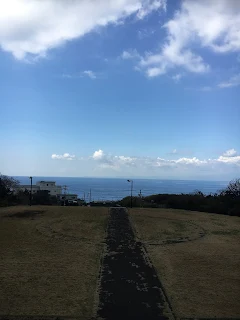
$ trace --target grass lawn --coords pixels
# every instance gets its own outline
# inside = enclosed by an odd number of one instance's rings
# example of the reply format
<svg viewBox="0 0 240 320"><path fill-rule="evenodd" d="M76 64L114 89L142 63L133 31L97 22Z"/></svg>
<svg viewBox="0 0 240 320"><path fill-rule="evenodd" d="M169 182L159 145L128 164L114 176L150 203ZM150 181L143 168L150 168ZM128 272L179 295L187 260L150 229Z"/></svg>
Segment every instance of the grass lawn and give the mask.
<svg viewBox="0 0 240 320"><path fill-rule="evenodd" d="M18 206L0 209L0 315L54 315L80 317L87 319L91 317L93 306L100 261L102 252L108 213L108 208L68 207L42 206Z"/></svg>
<svg viewBox="0 0 240 320"><path fill-rule="evenodd" d="M0 209L0 315L56 315L91 319L102 252L108 215L108 208L37 206L18 206ZM211 318L215 317L240 318L240 252L239 248L240 238L240 218L213 214L168 209L130 209L130 217L138 236L144 244L164 286L174 312L179 317L199 317Z"/></svg>
<svg viewBox="0 0 240 320"><path fill-rule="evenodd" d="M240 218L215 214L203 213L169 209L130 209L130 216L138 236L145 244L149 255L155 267L164 286L175 313L179 317L199 317L212 318L217 317L240 318L240 249Z"/></svg>

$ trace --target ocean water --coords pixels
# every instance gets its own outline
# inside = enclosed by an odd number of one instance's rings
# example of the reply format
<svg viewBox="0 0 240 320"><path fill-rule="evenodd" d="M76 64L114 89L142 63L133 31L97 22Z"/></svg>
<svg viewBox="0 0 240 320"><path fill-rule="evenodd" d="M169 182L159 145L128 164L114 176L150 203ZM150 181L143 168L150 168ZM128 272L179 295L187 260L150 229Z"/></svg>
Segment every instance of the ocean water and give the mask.
<svg viewBox="0 0 240 320"><path fill-rule="evenodd" d="M33 184L41 180L55 181L57 185L67 186L66 192L78 194L79 198L83 198L85 193L85 199L89 200L91 188L91 197L92 201L105 200L118 200L130 195L131 185L126 179L118 178L91 178L59 177L33 177ZM147 179L133 179L133 196L137 196L141 190L143 196L162 193L174 194L189 193L199 190L205 194L214 193L225 188L229 182L227 181L217 181L183 180L169 180ZM19 180L21 184L30 184L29 177L22 177L14 177Z"/></svg>

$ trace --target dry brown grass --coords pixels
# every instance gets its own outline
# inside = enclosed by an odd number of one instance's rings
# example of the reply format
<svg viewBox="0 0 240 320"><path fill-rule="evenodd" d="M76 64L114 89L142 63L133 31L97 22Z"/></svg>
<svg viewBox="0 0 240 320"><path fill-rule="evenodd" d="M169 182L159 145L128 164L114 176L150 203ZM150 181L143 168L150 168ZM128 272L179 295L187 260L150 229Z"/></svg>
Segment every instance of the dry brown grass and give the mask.
<svg viewBox="0 0 240 320"><path fill-rule="evenodd" d="M107 208L36 206L30 207L22 206L7 208L0 208L0 315L57 315L82 317L86 319L91 317L102 249L108 212ZM37 214L28 214L32 210Z"/></svg>
<svg viewBox="0 0 240 320"><path fill-rule="evenodd" d="M240 219L237 217L233 217L214 214L193 212L181 210L161 209L131 209L131 218L136 229L138 235L144 243L168 295L174 311L177 317L205 317L210 318L217 317L240 318L240 252L239 248L240 240ZM174 243L174 241L184 241L186 242ZM167 243L170 239L172 243Z"/></svg>

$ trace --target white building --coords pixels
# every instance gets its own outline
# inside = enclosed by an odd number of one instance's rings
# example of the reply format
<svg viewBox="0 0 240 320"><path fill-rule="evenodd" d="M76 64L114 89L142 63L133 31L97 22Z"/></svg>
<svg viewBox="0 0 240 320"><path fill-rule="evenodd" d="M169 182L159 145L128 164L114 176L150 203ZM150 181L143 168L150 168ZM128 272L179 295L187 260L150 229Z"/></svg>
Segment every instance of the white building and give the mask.
<svg viewBox="0 0 240 320"><path fill-rule="evenodd" d="M40 190L46 190L50 191L50 195L54 195L57 196L57 194L61 194L62 192L62 188L61 186L57 186L56 183L57 182L51 181L40 181L36 183L36 186L39 186Z"/></svg>
<svg viewBox="0 0 240 320"><path fill-rule="evenodd" d="M62 187L56 185L56 182L52 181L40 181L35 184L37 185L32 185L32 192L33 194L40 190L44 190L49 191L49 194L53 196L57 196L57 195L62 193ZM30 192L31 190L31 185L21 185L16 189L24 191L26 190Z"/></svg>
<svg viewBox="0 0 240 320"><path fill-rule="evenodd" d="M19 190L24 191L26 190L30 192L31 190L31 185L19 185L16 189L16 191L21 191ZM37 192L39 190L40 190L39 186L33 185L32 186L32 192L33 194Z"/></svg>

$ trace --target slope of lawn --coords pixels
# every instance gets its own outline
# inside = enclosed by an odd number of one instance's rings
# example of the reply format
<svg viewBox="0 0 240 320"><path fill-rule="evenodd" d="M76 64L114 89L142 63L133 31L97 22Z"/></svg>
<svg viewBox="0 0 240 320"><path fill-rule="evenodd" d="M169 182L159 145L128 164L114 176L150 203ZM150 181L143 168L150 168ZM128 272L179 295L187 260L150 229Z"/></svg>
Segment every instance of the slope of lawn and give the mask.
<svg viewBox="0 0 240 320"><path fill-rule="evenodd" d="M239 298L240 294L240 218L228 216L213 214L170 209L131 209L130 212L131 219L136 231L137 236L142 240L164 286L174 311L178 317L183 317L212 318L217 317L240 318L240 302Z"/></svg>
<svg viewBox="0 0 240 320"><path fill-rule="evenodd" d="M80 317L86 319L91 317L102 250L108 214L108 210L104 208L70 207L38 206L17 206L6 208L0 208L0 315L54 315Z"/></svg>

